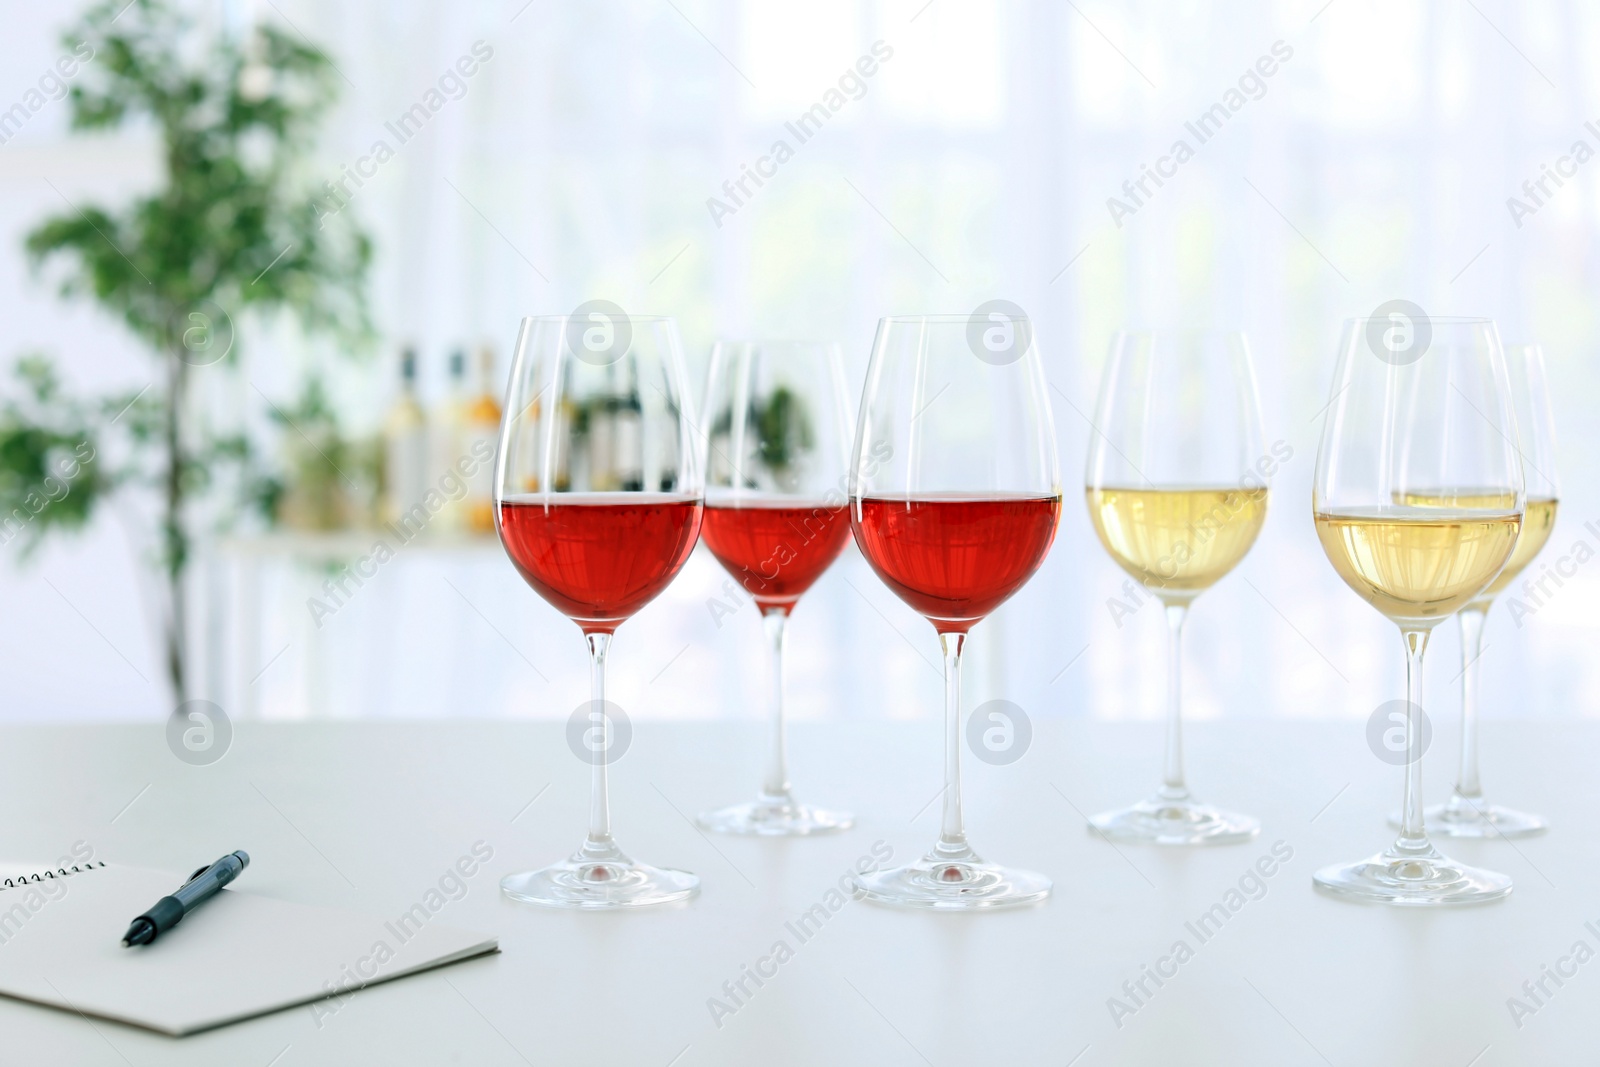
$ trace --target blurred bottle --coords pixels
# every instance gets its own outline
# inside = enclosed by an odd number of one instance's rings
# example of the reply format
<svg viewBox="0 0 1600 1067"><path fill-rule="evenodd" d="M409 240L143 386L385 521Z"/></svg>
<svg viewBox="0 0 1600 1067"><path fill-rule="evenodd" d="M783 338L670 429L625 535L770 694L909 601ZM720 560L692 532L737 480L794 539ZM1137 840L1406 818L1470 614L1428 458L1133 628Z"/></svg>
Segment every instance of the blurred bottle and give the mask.
<svg viewBox="0 0 1600 1067"><path fill-rule="evenodd" d="M429 484L440 489L445 501L434 521L437 529L451 531L460 530L468 526L468 502L466 490L456 485L456 480L471 481L461 475L463 459L468 456L467 421L469 402L466 377L466 351L458 347L449 355L447 396L435 413L431 428L432 456Z"/></svg>
<svg viewBox="0 0 1600 1067"><path fill-rule="evenodd" d="M512 461L513 467L523 472L520 484L510 487L513 491L541 492L545 473L543 436L547 428L542 424L546 414L541 395L536 395L523 411L513 420L510 446L517 451ZM558 418L558 410L548 413L552 419Z"/></svg>
<svg viewBox="0 0 1600 1067"><path fill-rule="evenodd" d="M674 492L678 488L676 479L678 466L679 444L677 429L679 418L679 409L677 404L668 398L666 405L669 417L654 420L654 441L651 448L655 469L652 475L658 480L655 488L662 492ZM716 456L711 462L727 464L724 456Z"/></svg>
<svg viewBox="0 0 1600 1067"><path fill-rule="evenodd" d="M384 426L383 498L382 512L385 522L398 522L420 502L427 491L428 459L427 419L417 396L417 361L415 347L407 346L402 352L400 364L401 380L400 392L386 418ZM407 524L413 536L427 521L425 517Z"/></svg>
<svg viewBox="0 0 1600 1067"><path fill-rule="evenodd" d="M615 364L606 366L604 385L597 391L586 395L579 402L575 412L586 447L586 453L583 457L586 469L581 472L580 485L586 483L589 490L595 492L613 491L619 488L615 472L615 420L618 392L615 379Z"/></svg>
<svg viewBox="0 0 1600 1067"><path fill-rule="evenodd" d="M493 487L495 450L502 420L502 408L498 398L499 385L495 371L495 353L492 345L484 344L479 351L478 392L465 406L462 427L462 455L476 465L471 476L467 478L468 488L465 500L465 526L473 533L493 533L494 527ZM536 426L538 413L533 413Z"/></svg>
<svg viewBox="0 0 1600 1067"><path fill-rule="evenodd" d="M574 462L573 451L569 437L569 428L580 420L581 412L578 404L569 397L564 399L551 416L556 420L554 445L555 455L546 458L545 466L553 471L554 491L563 492L572 490L573 484L572 470Z"/></svg>
<svg viewBox="0 0 1600 1067"><path fill-rule="evenodd" d="M469 401L466 364L467 354L465 349L459 347L452 351L449 358L448 391L445 408L446 420L453 426L459 429L463 425Z"/></svg>
<svg viewBox="0 0 1600 1067"><path fill-rule="evenodd" d="M642 464L641 441L642 411L635 368L630 367L627 382L618 381L617 367L614 363L606 368L606 380L602 391L590 397L579 410L579 419L586 420L587 480L589 488L594 491L636 490L642 487Z"/></svg>
<svg viewBox="0 0 1600 1067"><path fill-rule="evenodd" d="M643 416L636 363L630 361L626 389L616 398L614 426L617 488L626 491L640 491L644 489L643 452Z"/></svg>

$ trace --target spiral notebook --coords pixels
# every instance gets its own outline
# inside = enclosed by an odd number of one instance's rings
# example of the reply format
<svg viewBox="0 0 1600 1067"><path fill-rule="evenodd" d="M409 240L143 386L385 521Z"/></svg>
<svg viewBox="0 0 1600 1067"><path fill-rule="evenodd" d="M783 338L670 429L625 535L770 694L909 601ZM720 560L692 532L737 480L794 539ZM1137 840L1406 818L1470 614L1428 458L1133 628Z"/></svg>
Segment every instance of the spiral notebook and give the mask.
<svg viewBox="0 0 1600 1067"><path fill-rule="evenodd" d="M184 881L181 874L97 863L39 870L0 864L0 995L181 1036L316 1001L498 950L495 937L443 925L421 906L393 920L343 909L299 904L226 888L151 945L125 950L119 941L132 919Z"/></svg>

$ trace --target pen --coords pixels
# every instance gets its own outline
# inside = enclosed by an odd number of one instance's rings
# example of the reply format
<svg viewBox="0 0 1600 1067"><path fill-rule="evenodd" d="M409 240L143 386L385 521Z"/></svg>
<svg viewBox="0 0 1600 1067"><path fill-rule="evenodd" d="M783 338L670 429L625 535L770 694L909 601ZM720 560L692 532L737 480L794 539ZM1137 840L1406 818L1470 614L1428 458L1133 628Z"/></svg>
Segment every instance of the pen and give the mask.
<svg viewBox="0 0 1600 1067"><path fill-rule="evenodd" d="M249 865L249 856L243 851L236 851L223 857L210 866L197 869L173 894L162 898L152 907L133 921L121 942L123 947L147 944L179 923L187 913L209 899L237 877Z"/></svg>

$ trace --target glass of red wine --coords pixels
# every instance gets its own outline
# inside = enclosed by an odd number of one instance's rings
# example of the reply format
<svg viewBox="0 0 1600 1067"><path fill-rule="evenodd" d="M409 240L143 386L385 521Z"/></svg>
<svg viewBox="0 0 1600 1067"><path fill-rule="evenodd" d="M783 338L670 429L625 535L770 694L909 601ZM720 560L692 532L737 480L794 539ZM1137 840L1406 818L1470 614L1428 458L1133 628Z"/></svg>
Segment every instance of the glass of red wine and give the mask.
<svg viewBox="0 0 1600 1067"><path fill-rule="evenodd" d="M706 497L702 534L705 544L760 609L767 647L770 683L768 752L765 774L756 800L701 814L698 821L705 829L740 834L795 836L845 829L854 821L850 814L796 803L788 780L783 711L783 654L788 618L799 599L838 557L850 535L847 495L851 421L844 387L841 354L836 343L720 343L713 349L704 409Z"/></svg>
<svg viewBox="0 0 1600 1067"><path fill-rule="evenodd" d="M967 632L1015 593L1037 570L1056 537L1062 497L1052 417L1031 322L1014 304L994 301L968 316L890 317L879 322L860 411L851 472L851 520L857 543L868 562L893 592L932 624L942 645L945 683L945 779L940 836L932 850L915 863L856 876L856 887L869 899L889 904L951 910L1028 904L1049 896L1052 882L1041 874L987 863L968 844L963 821L960 773L960 659Z"/></svg>
<svg viewBox="0 0 1600 1067"><path fill-rule="evenodd" d="M534 904L591 909L644 906L688 898L699 890L699 879L691 873L639 864L621 850L611 835L606 768L626 747L618 742L627 717L605 697L605 662L614 631L666 588L694 549L702 518L703 485L693 433L681 345L673 318L629 316L614 304L594 300L570 315L524 318L516 346L497 458L494 490L498 535L517 570L541 597L581 627L591 656L591 698L569 721L568 742L592 767L588 836L571 857L543 869L509 875L500 882L507 896Z"/></svg>

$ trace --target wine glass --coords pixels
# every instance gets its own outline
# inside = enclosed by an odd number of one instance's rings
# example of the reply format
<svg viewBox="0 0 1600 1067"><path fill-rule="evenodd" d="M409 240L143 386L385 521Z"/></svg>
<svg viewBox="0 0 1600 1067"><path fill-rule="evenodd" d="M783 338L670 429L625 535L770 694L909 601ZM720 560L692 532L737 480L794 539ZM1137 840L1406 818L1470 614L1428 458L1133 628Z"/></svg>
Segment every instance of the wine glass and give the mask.
<svg viewBox="0 0 1600 1067"><path fill-rule="evenodd" d="M1085 480L1088 509L1100 541L1118 565L1163 604L1168 630L1168 704L1162 784L1153 795L1130 807L1092 816L1090 827L1109 838L1168 846L1244 842L1259 833L1259 820L1197 802L1188 789L1184 772L1181 711L1182 631L1191 602L1240 563L1255 542L1266 517L1269 479L1279 460L1264 444L1254 370L1244 334L1218 331L1122 331L1115 336L1104 373L1089 447Z"/></svg>
<svg viewBox="0 0 1600 1067"><path fill-rule="evenodd" d="M1524 477L1504 355L1495 325L1488 319L1430 319L1410 304L1385 316L1346 322L1318 456L1312 514L1321 545L1343 581L1399 628L1406 654L1406 771L1399 838L1387 850L1367 859L1321 869L1313 876L1318 889L1349 898L1405 905L1464 904L1498 899L1513 888L1509 876L1464 865L1438 853L1425 834L1421 783L1422 667L1429 636L1439 622L1480 598L1513 554L1525 512Z"/></svg>
<svg viewBox="0 0 1600 1067"><path fill-rule="evenodd" d="M700 826L722 832L775 836L796 836L849 828L852 814L802 805L794 799L787 773L783 711L783 660L786 624L797 601L841 553L850 535L847 496L850 421L839 348L834 343L744 342L718 344L713 349L704 408L706 449L702 465L708 479L702 536L707 547L759 607L768 651L770 728L766 771L756 800L699 815Z"/></svg>
<svg viewBox="0 0 1600 1067"><path fill-rule="evenodd" d="M698 891L699 879L691 873L639 864L621 850L611 836L606 766L619 755L620 710L605 701L605 662L614 631L665 589L693 550L702 519L703 489L677 325L672 318L629 316L613 303L594 301L570 315L524 318L518 337L500 437L494 487L497 532L514 565L536 592L581 628L591 657L591 698L569 724L568 739L592 764L588 837L569 859L539 870L507 875L500 884L508 897L537 904L592 909L650 905L686 898Z"/></svg>
<svg viewBox="0 0 1600 1067"><path fill-rule="evenodd" d="M851 469L851 521L856 541L871 567L892 591L933 625L942 647L945 684L945 781L940 837L930 853L910 864L854 877L855 885L867 898L890 904L953 910L1023 904L1045 899L1052 885L1044 875L987 863L969 846L963 824L960 775L960 656L968 631L1018 590L1040 566L1058 530L1061 494L1051 410L1030 320L1017 309L987 312L988 304L970 316L890 317L879 322L860 412Z"/></svg>
<svg viewBox="0 0 1600 1067"><path fill-rule="evenodd" d="M1425 819L1437 833L1461 837L1526 837L1543 832L1549 826L1543 817L1489 803L1483 799L1478 766L1478 725L1479 663L1483 649L1483 629L1491 604L1538 555L1551 536L1558 508L1559 487L1555 472L1553 429L1542 349L1533 344L1504 347L1513 409L1518 428L1527 503L1522 528L1510 559L1489 588L1458 612L1462 649L1462 708L1460 761L1456 785L1448 802L1426 808ZM1398 812L1390 817L1396 827L1403 822Z"/></svg>

